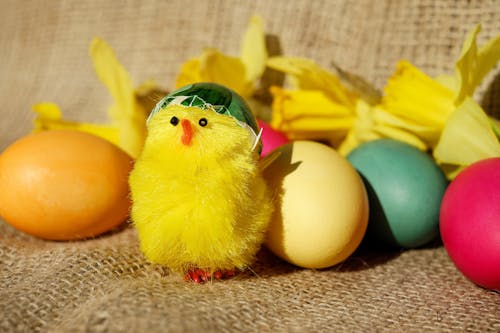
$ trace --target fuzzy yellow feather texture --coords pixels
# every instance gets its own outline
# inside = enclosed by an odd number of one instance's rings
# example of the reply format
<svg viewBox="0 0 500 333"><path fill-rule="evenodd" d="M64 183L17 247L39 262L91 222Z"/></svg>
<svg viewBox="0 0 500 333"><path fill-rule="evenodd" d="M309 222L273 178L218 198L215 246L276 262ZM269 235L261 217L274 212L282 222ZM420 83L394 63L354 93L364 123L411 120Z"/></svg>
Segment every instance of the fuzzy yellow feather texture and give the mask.
<svg viewBox="0 0 500 333"><path fill-rule="evenodd" d="M173 271L184 273L193 268L199 268L211 273L220 270L246 269L252 262L263 241L273 208L270 191L261 175L258 151L252 151L253 139L249 131L231 117L195 107L171 105L156 114L148 123L148 133L143 151L137 160L129 179L133 203L131 213L133 222L137 228L142 252L151 262L167 266ZM193 133L192 140L188 146L182 143L183 128L180 123L174 127L170 122L174 116L180 120L187 119L191 122ZM202 127L198 124L201 118L207 119L207 125Z"/></svg>

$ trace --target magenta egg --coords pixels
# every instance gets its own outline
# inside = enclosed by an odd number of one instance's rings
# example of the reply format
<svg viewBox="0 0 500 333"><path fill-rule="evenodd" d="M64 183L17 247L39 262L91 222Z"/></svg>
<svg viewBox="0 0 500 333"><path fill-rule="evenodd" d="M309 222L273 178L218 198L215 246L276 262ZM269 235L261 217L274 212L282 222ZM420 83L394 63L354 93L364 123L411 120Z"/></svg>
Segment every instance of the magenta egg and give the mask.
<svg viewBox="0 0 500 333"><path fill-rule="evenodd" d="M261 137L263 145L263 149L260 156L264 157L272 151L277 148L283 145L288 143L289 141L285 135L285 134L279 131L274 129L268 124L262 120L258 119L258 124L262 129L262 137Z"/></svg>
<svg viewBox="0 0 500 333"><path fill-rule="evenodd" d="M452 182L447 189L443 198L440 213L440 230L444 245L450 257L458 269L467 277L478 285L495 290L500 290L500 158L490 158L475 163L464 169Z"/></svg>

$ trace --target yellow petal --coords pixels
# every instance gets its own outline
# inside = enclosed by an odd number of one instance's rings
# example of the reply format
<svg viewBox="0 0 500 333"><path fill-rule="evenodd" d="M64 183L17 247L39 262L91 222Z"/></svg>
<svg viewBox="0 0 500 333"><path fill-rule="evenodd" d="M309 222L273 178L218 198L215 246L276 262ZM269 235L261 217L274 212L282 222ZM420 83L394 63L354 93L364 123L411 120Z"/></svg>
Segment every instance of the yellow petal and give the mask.
<svg viewBox="0 0 500 333"><path fill-rule="evenodd" d="M261 77L265 69L268 55L267 54L263 20L258 16L252 16L250 19L249 24L244 36L241 49L240 58L246 70L245 73L245 79L249 82L253 82Z"/></svg>
<svg viewBox="0 0 500 333"><path fill-rule="evenodd" d="M257 16L252 16L250 20L241 45L240 58L228 56L213 48L206 48L200 56L189 60L181 66L181 71L176 80L176 89L189 84L199 82L211 82L220 84L232 89L246 99L252 96L255 82L264 72L267 58L267 54L263 24L262 19Z"/></svg>
<svg viewBox="0 0 500 333"><path fill-rule="evenodd" d="M323 91L315 90L291 90L283 89L274 85L270 90L273 97L273 111L285 114L285 119L294 119L300 117L349 117L354 115L354 111L343 105L333 102Z"/></svg>
<svg viewBox="0 0 500 333"><path fill-rule="evenodd" d="M463 44L460 56L456 63L455 69L457 84L459 90L456 92L455 103L456 105L461 104L464 99L468 96L471 96L477 84L477 79L475 72L477 65L477 43L476 45L477 36L481 29L481 25L476 25L468 34Z"/></svg>
<svg viewBox="0 0 500 333"><path fill-rule="evenodd" d="M247 81L246 78L245 67L242 61L238 58L225 55L215 49L209 48L203 52L201 58L200 71L200 75L203 81L218 83L232 89L245 98L251 97L253 84Z"/></svg>
<svg viewBox="0 0 500 333"><path fill-rule="evenodd" d="M385 110L379 105L373 107L374 111L375 123L380 125L392 127L408 133L410 136L418 138L417 142L412 139L411 141L414 141L413 145L422 150L426 150L429 148L428 146L422 138L432 138L438 136L440 133L433 128L428 126L419 125L390 113Z"/></svg>
<svg viewBox="0 0 500 333"><path fill-rule="evenodd" d="M146 112L141 105L136 102L134 108L137 111L128 116L121 121L114 124L113 125L119 128L120 137L119 142L120 140L119 146L133 158L137 158L142 150L146 135ZM109 107L109 114L120 114L123 110L116 104Z"/></svg>
<svg viewBox="0 0 500 333"><path fill-rule="evenodd" d="M477 67L475 72L476 80L476 85L479 85L483 79L496 65L500 59L500 34L490 40L479 49L477 59Z"/></svg>
<svg viewBox="0 0 500 333"><path fill-rule="evenodd" d="M468 97L463 102L450 117L443 131L439 142L434 151L434 157L439 164L444 164L460 166L465 166L485 158L500 156L500 144L492 128L488 117L477 103Z"/></svg>
<svg viewBox="0 0 500 333"><path fill-rule="evenodd" d="M103 138L117 145L119 144L119 131L117 127L94 124L69 121L62 119L62 114L58 106L53 103L38 103L33 106L33 111L38 115L34 120L34 128L33 132L38 132L46 130L76 130L86 132Z"/></svg>
<svg viewBox="0 0 500 333"><path fill-rule="evenodd" d="M130 77L128 73L119 62L110 46L103 40L97 37L92 40L90 47L90 55L92 59L97 76L104 84L107 87L118 106L121 111L119 114L112 114L111 116L114 121L123 118L123 115L129 115L133 113L134 99L134 89Z"/></svg>
<svg viewBox="0 0 500 333"><path fill-rule="evenodd" d="M193 58L182 64L180 72L176 79L175 87L176 89L190 84L203 81L200 74L200 58Z"/></svg>
<svg viewBox="0 0 500 333"><path fill-rule="evenodd" d="M349 129L348 133L337 149L341 155L345 156L352 150L362 143L380 138L378 134L373 131L374 127L374 117L373 111L369 104L360 99L356 106L356 117L353 126Z"/></svg>
<svg viewBox="0 0 500 333"><path fill-rule="evenodd" d="M272 87L271 91L273 98L271 120L271 126L284 132L291 138L312 139L323 139L327 140L332 136L337 136L337 131L343 136L352 125L354 120L354 114L346 106L332 102L323 92L314 90L313 91L303 90L290 91L277 87Z"/></svg>
<svg viewBox="0 0 500 333"><path fill-rule="evenodd" d="M417 148L423 151L427 151L428 147L424 141L423 141L417 136L410 132L403 130L399 128L395 128L387 126L378 126L374 128L374 132L379 133L381 137L388 138L404 142Z"/></svg>
<svg viewBox="0 0 500 333"><path fill-rule="evenodd" d="M381 107L388 112L404 120L409 124L428 129L422 134L421 139L427 142L432 148L437 141L447 119L454 109L453 98L455 93L429 77L407 61L400 61L395 72L388 82L384 90L385 94L382 100Z"/></svg>
<svg viewBox="0 0 500 333"><path fill-rule="evenodd" d="M482 28L479 23L468 33L463 43L460 55L455 65L455 76L443 75L438 77L437 80L444 85L448 87L455 92L455 100L454 102L456 106L462 103L467 96L473 96L474 91L488 73L496 64L500 59L500 35L493 38L484 45L478 49L477 42L477 37Z"/></svg>
<svg viewBox="0 0 500 333"><path fill-rule="evenodd" d="M303 118L297 119L280 125L280 130L287 132L299 131L306 132L304 131L313 132L331 132L340 130L344 131L352 126L353 122L354 122L353 118L314 118Z"/></svg>
<svg viewBox="0 0 500 333"><path fill-rule="evenodd" d="M296 84L296 88L307 90L319 90L325 92L333 102L347 106L354 109L358 95L350 90L342 84L338 77L327 71L322 68L314 62L308 59L288 57L273 57L268 60L267 65L272 68L290 75L295 79Z"/></svg>
<svg viewBox="0 0 500 333"><path fill-rule="evenodd" d="M378 106L369 108L373 114L373 126L372 131L382 138L389 138L401 141L414 146L419 149L425 151L429 148L425 142L419 137L428 135L429 128L409 123L403 119L395 117Z"/></svg>
<svg viewBox="0 0 500 333"><path fill-rule="evenodd" d="M137 157L142 149L146 134L146 128L145 123L147 112L138 102L132 84L129 74L119 62L110 46L106 42L99 38L94 38L91 43L90 48L90 52L94 65L95 70L99 78L106 86L115 100L115 104L111 106L108 110L114 126L118 127L120 131L120 147L133 157Z"/></svg>
<svg viewBox="0 0 500 333"><path fill-rule="evenodd" d="M48 102L40 103L33 105L32 110L38 115L34 120L34 131L38 131L51 129L50 124L55 121L60 121L62 117L62 113L58 105L54 103Z"/></svg>
<svg viewBox="0 0 500 333"><path fill-rule="evenodd" d="M434 80L451 91L455 91L459 90L458 83L455 76L453 75L442 74L435 77Z"/></svg>
<svg viewBox="0 0 500 333"><path fill-rule="evenodd" d="M378 107L371 106L366 101L359 99L356 108L356 118L354 124L348 133L345 139L341 143L338 150L341 155L345 156L353 149L362 143L381 138L389 138L405 142L414 146L422 150L427 150L426 144L414 134L406 129L406 124L401 120L392 116L382 109Z"/></svg>

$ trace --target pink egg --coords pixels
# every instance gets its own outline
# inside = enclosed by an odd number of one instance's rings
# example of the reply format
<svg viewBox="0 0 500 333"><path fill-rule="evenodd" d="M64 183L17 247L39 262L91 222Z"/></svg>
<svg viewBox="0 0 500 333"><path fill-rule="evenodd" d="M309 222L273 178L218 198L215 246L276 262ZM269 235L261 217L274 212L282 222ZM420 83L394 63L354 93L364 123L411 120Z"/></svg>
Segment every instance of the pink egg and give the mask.
<svg viewBox="0 0 500 333"><path fill-rule="evenodd" d="M481 286L495 290L500 290L500 158L489 158L475 163L463 170L448 187L443 198L440 213L440 230L444 245L450 257L460 271L471 280Z"/></svg>
<svg viewBox="0 0 500 333"><path fill-rule="evenodd" d="M262 135L263 149L261 155L263 158L267 155L272 151L280 146L288 143L289 141L285 135L281 132L274 129L268 124L262 120L258 119L258 124L263 130Z"/></svg>

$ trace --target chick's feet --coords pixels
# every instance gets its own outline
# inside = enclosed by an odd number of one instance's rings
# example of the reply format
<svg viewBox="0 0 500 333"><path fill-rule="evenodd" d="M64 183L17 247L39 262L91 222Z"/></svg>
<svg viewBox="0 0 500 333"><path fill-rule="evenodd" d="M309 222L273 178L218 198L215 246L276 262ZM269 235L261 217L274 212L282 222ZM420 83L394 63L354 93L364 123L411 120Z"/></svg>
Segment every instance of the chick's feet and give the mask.
<svg viewBox="0 0 500 333"><path fill-rule="evenodd" d="M188 271L184 277L184 281L191 281L197 283L204 283L213 279L220 280L232 277L236 274L234 270L218 270L212 273L207 272L201 269L193 269Z"/></svg>

